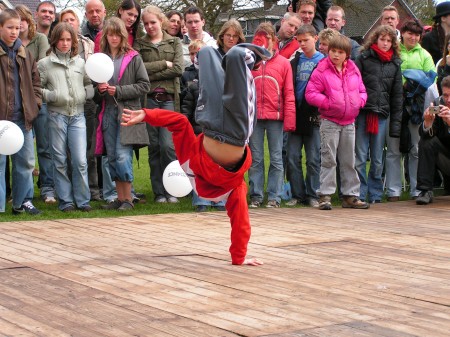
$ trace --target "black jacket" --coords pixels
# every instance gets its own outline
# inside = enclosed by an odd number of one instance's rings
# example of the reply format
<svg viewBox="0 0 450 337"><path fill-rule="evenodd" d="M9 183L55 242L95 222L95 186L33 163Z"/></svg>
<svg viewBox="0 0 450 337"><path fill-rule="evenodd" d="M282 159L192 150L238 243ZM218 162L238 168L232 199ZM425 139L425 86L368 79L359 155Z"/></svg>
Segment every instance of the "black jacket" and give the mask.
<svg viewBox="0 0 450 337"><path fill-rule="evenodd" d="M434 63L436 63L442 58L443 52L443 48L444 38L445 34L440 27L434 29L430 32L426 33L423 37L421 42L421 46L430 53L433 59Z"/></svg>
<svg viewBox="0 0 450 337"><path fill-rule="evenodd" d="M377 54L371 49L362 52L355 61L361 73L362 77L368 96L366 104L361 110L363 112L375 112L381 117L386 118L390 115L389 136L398 138L400 135L402 115L403 93L401 66L401 58L395 57L389 62L381 62Z"/></svg>
<svg viewBox="0 0 450 337"><path fill-rule="evenodd" d="M320 118L317 107L308 104L304 96L301 103L298 102L297 97L295 97L295 101L296 107L296 129L294 133L308 136L312 134L313 126L317 126L320 125ZM294 58L290 61L292 69L294 88L294 96L295 96L296 84L296 78L297 68L301 52L296 52Z"/></svg>
<svg viewBox="0 0 450 337"><path fill-rule="evenodd" d="M182 101L181 108L181 113L186 116L191 124L196 135L200 134L202 132L202 128L196 123L195 118L195 112L199 95L199 90L198 79L195 79L190 82L185 92L185 95Z"/></svg>
<svg viewBox="0 0 450 337"><path fill-rule="evenodd" d="M450 130L448 126L444 123L442 118L436 117L431 128L428 132L424 132L423 127L423 123L419 129L419 133L422 138L427 138L438 137L441 142L446 148L450 148ZM434 103L435 106L442 105L446 105L442 97L437 98Z"/></svg>

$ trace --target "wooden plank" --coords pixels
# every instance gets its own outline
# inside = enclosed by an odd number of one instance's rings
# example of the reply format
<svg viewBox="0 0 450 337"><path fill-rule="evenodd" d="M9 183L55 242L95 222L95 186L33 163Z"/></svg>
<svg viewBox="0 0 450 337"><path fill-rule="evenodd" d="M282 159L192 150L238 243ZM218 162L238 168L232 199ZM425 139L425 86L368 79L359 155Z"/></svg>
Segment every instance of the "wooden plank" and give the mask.
<svg viewBox="0 0 450 337"><path fill-rule="evenodd" d="M159 336L321 336L384 336L395 337L426 336L444 336L450 329L450 258L449 197L439 198L429 207L418 207L412 202L378 204L367 211L342 209L337 207L328 213L308 208L250 210L253 232L248 255L262 257L267 264L257 268L230 266L228 252L230 228L228 219L224 213L144 215L105 219L80 219L0 223L0 304L7 315L0 320L8 329L26 333L38 334L37 325L50 336L78 331L79 335L114 336L144 335ZM12 263L22 268L9 268Z"/></svg>

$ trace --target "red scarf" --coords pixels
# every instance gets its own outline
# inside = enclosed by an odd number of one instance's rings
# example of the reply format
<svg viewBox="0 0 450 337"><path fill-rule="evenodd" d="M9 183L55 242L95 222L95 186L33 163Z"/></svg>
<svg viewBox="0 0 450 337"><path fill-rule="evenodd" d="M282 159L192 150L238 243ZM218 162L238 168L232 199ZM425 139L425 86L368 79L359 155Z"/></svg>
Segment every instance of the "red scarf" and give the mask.
<svg viewBox="0 0 450 337"><path fill-rule="evenodd" d="M382 62L388 62L392 60L393 54L393 50L391 47L387 52L382 50L374 43L369 47L375 51L379 58Z"/></svg>
<svg viewBox="0 0 450 337"><path fill-rule="evenodd" d="M370 111L366 113L366 132L369 134L377 134L378 132L378 114ZM370 47L378 56L381 62L388 62L392 60L393 54L393 50L391 47L388 51L384 51L379 48L377 44L373 43Z"/></svg>

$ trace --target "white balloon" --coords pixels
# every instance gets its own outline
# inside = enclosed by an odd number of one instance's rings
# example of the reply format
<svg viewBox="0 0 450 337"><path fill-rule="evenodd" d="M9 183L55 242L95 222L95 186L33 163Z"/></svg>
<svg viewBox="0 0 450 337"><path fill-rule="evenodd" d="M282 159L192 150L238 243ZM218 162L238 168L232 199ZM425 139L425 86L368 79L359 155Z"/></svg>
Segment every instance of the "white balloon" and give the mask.
<svg viewBox="0 0 450 337"><path fill-rule="evenodd" d="M91 55L86 62L85 67L86 72L90 79L95 82L100 83L105 83L110 80L114 73L114 65L112 59L107 55L103 53L96 53Z"/></svg>
<svg viewBox="0 0 450 337"><path fill-rule="evenodd" d="M0 154L5 155L11 155L16 153L22 148L24 141L24 136L22 131L19 126L12 122L5 120L0 120Z"/></svg>
<svg viewBox="0 0 450 337"><path fill-rule="evenodd" d="M180 165L178 160L177 160L170 163L165 169L163 175L163 184L167 192L171 195L177 197L183 197L189 194L192 190L192 186L189 179L186 174L182 169Z"/></svg>

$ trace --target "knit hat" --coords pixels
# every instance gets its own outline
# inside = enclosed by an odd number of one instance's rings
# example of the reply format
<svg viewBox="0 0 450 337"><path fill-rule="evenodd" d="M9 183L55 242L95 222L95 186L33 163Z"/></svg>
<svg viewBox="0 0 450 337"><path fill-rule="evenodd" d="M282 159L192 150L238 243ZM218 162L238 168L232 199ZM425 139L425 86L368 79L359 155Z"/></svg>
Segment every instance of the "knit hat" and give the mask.
<svg viewBox="0 0 450 337"><path fill-rule="evenodd" d="M436 7L436 14L433 18L435 21L440 18L440 17L445 16L450 14L450 1L440 2Z"/></svg>

